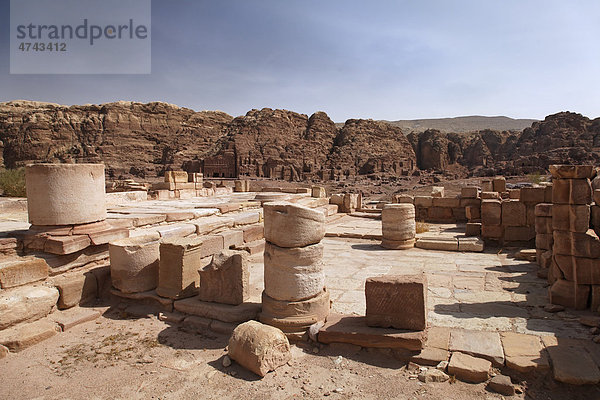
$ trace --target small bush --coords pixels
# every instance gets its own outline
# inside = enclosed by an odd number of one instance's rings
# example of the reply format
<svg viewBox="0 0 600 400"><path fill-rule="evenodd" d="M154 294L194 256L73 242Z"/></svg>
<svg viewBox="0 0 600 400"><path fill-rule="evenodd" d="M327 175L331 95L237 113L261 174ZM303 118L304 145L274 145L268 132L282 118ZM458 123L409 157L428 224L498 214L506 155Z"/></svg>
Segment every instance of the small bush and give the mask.
<svg viewBox="0 0 600 400"><path fill-rule="evenodd" d="M429 226L426 222L422 221L416 221L416 233L421 233L428 232L429 230Z"/></svg>
<svg viewBox="0 0 600 400"><path fill-rule="evenodd" d="M19 168L17 169L9 169L0 171L0 190L3 196L16 197L26 197L25 172L25 168Z"/></svg>
<svg viewBox="0 0 600 400"><path fill-rule="evenodd" d="M538 172L536 172L528 175L529 180L534 184L538 184L544 181L545 181L545 177L540 174L542 173Z"/></svg>

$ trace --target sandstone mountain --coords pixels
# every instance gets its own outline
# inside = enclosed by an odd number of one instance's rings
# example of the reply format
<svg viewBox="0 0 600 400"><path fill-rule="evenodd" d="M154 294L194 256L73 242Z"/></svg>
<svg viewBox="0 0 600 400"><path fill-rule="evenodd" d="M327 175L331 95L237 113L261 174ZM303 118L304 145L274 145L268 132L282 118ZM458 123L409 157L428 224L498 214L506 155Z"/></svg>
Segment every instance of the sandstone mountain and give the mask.
<svg viewBox="0 0 600 400"><path fill-rule="evenodd" d="M487 175L495 173L516 174L542 172L552 163L598 163L600 156L600 119L592 120L579 114L565 112L549 116L521 132L485 129L470 133L450 133L432 129L407 135L398 127L383 121L350 119L339 129L323 111L309 116L285 110L251 110L246 115L235 118L218 111L195 111L160 102L150 103L120 102L97 105L68 106L26 101L0 102L0 166L12 168L31 162L105 162L109 177L119 178L132 175L145 178L161 176L165 170L183 168L189 171L210 171L209 176L256 176L292 180L315 179L331 180L354 175L409 175L416 169L443 172L454 164L470 175Z"/></svg>
<svg viewBox="0 0 600 400"><path fill-rule="evenodd" d="M447 133L461 133L474 132L487 129L501 131L511 131L509 130L521 131L530 126L538 120L532 119L515 119L503 116L496 116L492 117L482 116L460 116L462 117L447 118L404 120L386 121L393 125L400 127L405 133L416 132L422 132L432 129Z"/></svg>

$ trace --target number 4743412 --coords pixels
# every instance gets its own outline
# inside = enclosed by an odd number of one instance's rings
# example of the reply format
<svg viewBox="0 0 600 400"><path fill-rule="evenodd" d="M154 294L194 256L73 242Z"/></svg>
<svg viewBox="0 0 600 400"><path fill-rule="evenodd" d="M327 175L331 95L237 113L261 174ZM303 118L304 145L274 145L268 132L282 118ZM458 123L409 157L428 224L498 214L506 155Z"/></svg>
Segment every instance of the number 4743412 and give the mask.
<svg viewBox="0 0 600 400"><path fill-rule="evenodd" d="M67 50L66 43L52 42L45 43L43 42L33 42L35 43L27 42L21 42L18 48L20 51L25 52L34 51L38 52L43 51L47 51L66 52Z"/></svg>

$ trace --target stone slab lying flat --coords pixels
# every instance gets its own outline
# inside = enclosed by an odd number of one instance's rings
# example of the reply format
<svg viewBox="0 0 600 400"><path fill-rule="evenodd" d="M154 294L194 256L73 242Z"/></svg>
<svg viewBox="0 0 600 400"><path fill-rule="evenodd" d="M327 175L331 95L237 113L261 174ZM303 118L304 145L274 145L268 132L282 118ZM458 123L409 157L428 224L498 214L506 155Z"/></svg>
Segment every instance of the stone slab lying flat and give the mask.
<svg viewBox="0 0 600 400"><path fill-rule="evenodd" d="M448 367L448 373L451 375L455 375L458 379L466 382L477 383L483 382L487 380L489 375L489 371L491 367L491 362L483 359L474 357L460 352L456 352L452 354Z"/></svg>
<svg viewBox="0 0 600 400"><path fill-rule="evenodd" d="M442 361L447 361L448 359L449 352L446 350L433 347L427 347L423 348L419 354L412 357L411 360L413 362L420 365L432 366L436 366Z"/></svg>
<svg viewBox="0 0 600 400"><path fill-rule="evenodd" d="M37 286L24 286L16 288L4 290L0 293L0 330L7 328L17 323L37 320L49 314L55 306L59 296L59 292L55 287Z"/></svg>
<svg viewBox="0 0 600 400"><path fill-rule="evenodd" d="M196 298L189 298L185 299L174 301L174 309L184 313L231 323L243 322L257 318L262 307L260 303L246 302L239 305L232 305L201 301Z"/></svg>
<svg viewBox="0 0 600 400"><path fill-rule="evenodd" d="M492 362L497 367L504 365L504 353L498 332L476 331L458 329L452 330L450 335L449 350L453 352L459 352L486 359Z"/></svg>
<svg viewBox="0 0 600 400"><path fill-rule="evenodd" d="M67 310L54 313L49 317L58 324L62 330L62 331L66 331L78 325L82 324L86 322L92 321L100 317L101 313L96 310L88 308L83 308L75 307Z"/></svg>
<svg viewBox="0 0 600 400"><path fill-rule="evenodd" d="M459 250L459 244L457 238L442 238L440 237L436 238L432 238L422 237L424 238L419 238L415 244L415 248L416 247L429 250L457 251Z"/></svg>
<svg viewBox="0 0 600 400"><path fill-rule="evenodd" d="M0 343L12 351L20 351L49 338L57 334L60 330L59 326L53 321L46 319L41 320L26 324L21 324L12 328L0 331Z"/></svg>
<svg viewBox="0 0 600 400"><path fill-rule="evenodd" d="M418 351L422 349L426 336L424 331L403 331L394 329L376 328L366 326L366 318L362 316L335 314L330 314L324 326L319 330L318 341L326 344L335 342L348 343L364 347L389 348L401 348Z"/></svg>
<svg viewBox="0 0 600 400"><path fill-rule="evenodd" d="M595 344L588 342L544 336L543 341L552 363L553 375L554 379L560 382L576 385L595 384L600 383L600 371L591 353L585 349L589 346L595 346Z"/></svg>
<svg viewBox="0 0 600 400"><path fill-rule="evenodd" d="M509 332L502 332L501 337L507 367L522 373L528 373L538 371L548 371L550 368L548 357L538 336Z"/></svg>
<svg viewBox="0 0 600 400"><path fill-rule="evenodd" d="M128 299L133 300L146 304L155 305L159 306L162 310L171 312L173 309L173 300L168 298L161 297L157 295L155 290L145 292L137 293L123 293L118 290L113 288L111 290L111 294L124 299Z"/></svg>
<svg viewBox="0 0 600 400"><path fill-rule="evenodd" d="M42 280L47 278L49 273L49 267L44 259L33 257L20 257L17 259L4 262L0 265L0 288L5 289L23 285L37 281Z"/></svg>

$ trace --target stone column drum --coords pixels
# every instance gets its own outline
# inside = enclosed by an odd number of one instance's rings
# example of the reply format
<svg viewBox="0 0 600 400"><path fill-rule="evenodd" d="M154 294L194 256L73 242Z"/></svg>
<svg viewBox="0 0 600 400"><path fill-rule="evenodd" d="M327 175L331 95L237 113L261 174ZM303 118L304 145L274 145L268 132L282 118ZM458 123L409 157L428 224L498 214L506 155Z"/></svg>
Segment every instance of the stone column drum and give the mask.
<svg viewBox="0 0 600 400"><path fill-rule="evenodd" d="M265 289L262 295L262 312L260 316L261 322L277 327L287 334L301 334L311 325L319 321L324 321L329 313L330 305L329 294L326 289L322 262L323 247L320 243L325 233L325 217L322 212L302 206L284 202L264 203L264 231L266 242L264 257L264 277Z"/></svg>
<svg viewBox="0 0 600 400"><path fill-rule="evenodd" d="M32 164L26 166L26 186L28 205L29 222L34 225L69 225L82 224L100 221L106 219L104 165L100 164Z"/></svg>
<svg viewBox="0 0 600 400"><path fill-rule="evenodd" d="M159 271L160 240L150 236L141 236L116 241L109 243L110 268L112 285L117 289L124 293L138 293L152 290L157 287Z"/></svg>
<svg viewBox="0 0 600 400"><path fill-rule="evenodd" d="M415 212L415 207L411 204L402 203L404 204L386 204L382 211L382 247L389 249L408 249L414 247L416 231Z"/></svg>

